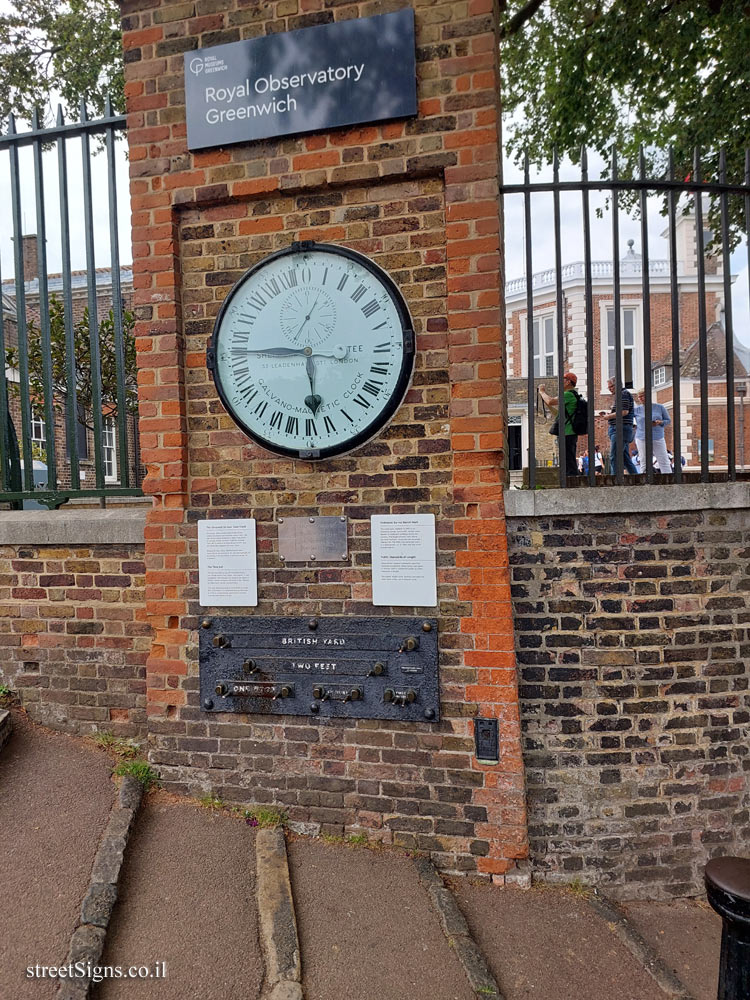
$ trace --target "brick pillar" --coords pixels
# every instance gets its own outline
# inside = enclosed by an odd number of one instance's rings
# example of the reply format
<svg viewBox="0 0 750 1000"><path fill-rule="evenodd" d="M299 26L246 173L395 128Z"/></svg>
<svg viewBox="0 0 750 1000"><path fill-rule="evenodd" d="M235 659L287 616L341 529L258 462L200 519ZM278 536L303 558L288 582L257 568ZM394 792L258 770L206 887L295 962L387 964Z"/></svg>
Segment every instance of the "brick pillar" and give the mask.
<svg viewBox="0 0 750 1000"><path fill-rule="evenodd" d="M190 153L185 146L183 59L186 51L264 33L382 12L378 5L349 3L330 8L320 0L280 0L258 9L230 0L219 9L207 0L124 0L123 11L134 236L134 287L140 381L142 454L149 473L144 486L155 498L146 533L146 600L155 639L147 666L153 761L171 786L239 801L278 801L296 823L333 832L362 828L381 840L430 851L443 868L501 875L526 853L524 794L503 498L505 432L501 246L498 198L500 164L496 16L492 0L416 4L419 115L414 119ZM197 592L197 521L204 517L253 516L258 519L259 614L334 615L410 614L410 609L372 609L369 562L369 517L385 512L435 512L438 528L442 722L438 725L237 715L206 717L198 701L197 627L203 614ZM414 383L393 422L373 443L344 458L316 464L272 457L249 442L224 413L205 368L205 346L225 293L250 265L296 238L337 242L363 252L391 274L404 292L416 325L417 355ZM284 513L348 514L353 558L347 566L284 568L278 561L275 519ZM500 764L483 767L474 760L472 719L476 714L500 719Z"/></svg>

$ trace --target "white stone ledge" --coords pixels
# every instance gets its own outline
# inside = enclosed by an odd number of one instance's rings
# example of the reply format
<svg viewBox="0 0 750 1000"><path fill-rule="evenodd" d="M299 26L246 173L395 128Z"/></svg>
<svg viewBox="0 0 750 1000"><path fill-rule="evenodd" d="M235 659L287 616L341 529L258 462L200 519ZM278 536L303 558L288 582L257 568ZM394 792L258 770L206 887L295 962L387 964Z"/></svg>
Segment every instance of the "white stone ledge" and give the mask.
<svg viewBox="0 0 750 1000"><path fill-rule="evenodd" d="M93 509L67 510L63 508L53 511L36 510L0 511L0 545L50 545L59 546L74 545L143 544L147 509L119 509L109 510Z"/></svg>
<svg viewBox="0 0 750 1000"><path fill-rule="evenodd" d="M527 490L508 489L504 494L506 517L530 517L580 515L677 512L707 510L750 509L750 482L699 483L664 485L643 485L561 489Z"/></svg>

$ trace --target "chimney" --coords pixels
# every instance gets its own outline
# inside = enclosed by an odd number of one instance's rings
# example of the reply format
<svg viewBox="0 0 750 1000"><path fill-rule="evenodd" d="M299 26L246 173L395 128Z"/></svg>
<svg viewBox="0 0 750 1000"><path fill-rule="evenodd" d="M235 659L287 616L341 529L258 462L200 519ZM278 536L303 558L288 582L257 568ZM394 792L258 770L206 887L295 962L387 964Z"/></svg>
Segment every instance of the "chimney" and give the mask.
<svg viewBox="0 0 750 1000"><path fill-rule="evenodd" d="M31 281L38 277L38 238L36 234L22 236L24 275L25 281Z"/></svg>
<svg viewBox="0 0 750 1000"><path fill-rule="evenodd" d="M24 274L24 281L28 282L38 278L38 238L37 234L29 234L21 237Z"/></svg>

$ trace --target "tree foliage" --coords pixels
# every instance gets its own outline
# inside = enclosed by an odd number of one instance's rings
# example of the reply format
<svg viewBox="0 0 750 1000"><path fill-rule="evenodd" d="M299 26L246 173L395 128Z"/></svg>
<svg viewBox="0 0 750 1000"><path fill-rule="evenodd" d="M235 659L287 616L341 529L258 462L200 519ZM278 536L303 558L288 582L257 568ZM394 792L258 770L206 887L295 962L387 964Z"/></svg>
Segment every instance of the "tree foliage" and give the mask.
<svg viewBox="0 0 750 1000"><path fill-rule="evenodd" d="M39 109L43 120L49 120L51 95L55 95L76 115L79 102L83 99L94 117L103 114L106 95L111 95L116 110L124 109L122 66L122 43L118 0L13 0L0 16L0 120L5 120L10 112L28 121L34 109Z"/></svg>
<svg viewBox="0 0 750 1000"><path fill-rule="evenodd" d="M75 383L79 422L93 430L93 368L91 362L88 308L73 328L75 367ZM106 416L116 420L118 415L117 374L114 313L111 309L99 324L99 340L102 412ZM68 388L64 305L54 294L50 299L50 326L53 400L58 411L64 409ZM44 355L40 328L32 319L27 326L28 361L30 396L40 410L44 397ZM137 409L137 372L133 313L124 310L123 321L125 395L125 408L127 413L135 413ZM6 351L6 362L9 367L19 369L18 346L9 346Z"/></svg>
<svg viewBox="0 0 750 1000"><path fill-rule="evenodd" d="M694 148L700 146L704 160L704 179L717 176L720 147L726 148L728 177L736 183L744 178L744 148L750 144L750 91L748 69L750 46L750 4L745 0L503 0L500 28L504 110L512 113L507 126L507 147L518 161L526 148L533 163L550 162L553 146L575 158L582 144L608 157L614 145L622 155L622 176L637 176L638 148L645 146L650 169L665 170L668 147L673 147L677 177L681 179L692 173Z"/></svg>

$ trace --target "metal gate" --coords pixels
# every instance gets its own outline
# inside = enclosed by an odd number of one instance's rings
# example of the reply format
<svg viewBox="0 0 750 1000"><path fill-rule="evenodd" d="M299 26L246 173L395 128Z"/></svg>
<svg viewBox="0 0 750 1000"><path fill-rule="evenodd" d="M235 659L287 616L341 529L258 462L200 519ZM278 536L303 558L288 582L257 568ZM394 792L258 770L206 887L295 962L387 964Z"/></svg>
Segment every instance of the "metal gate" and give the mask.
<svg viewBox="0 0 750 1000"><path fill-rule="evenodd" d="M102 506L109 496L141 496L133 317L126 304L132 292L132 269L120 265L115 148L117 134L125 129L126 117L114 114L108 101L103 119L91 121L82 103L78 122L66 123L59 108L55 127L42 128L35 114L30 131L18 132L13 115L0 139L0 170L7 171L10 207L5 217L12 225L14 279L2 281L2 308L0 312L0 356L5 360L5 378L0 378L0 501L15 507L43 504L54 509L74 497L98 497ZM57 200L55 230L59 225L59 273L48 274L49 201ZM109 247L107 267L96 267L95 212L97 221L107 212L109 219ZM85 269L72 270L71 247L85 246ZM34 235L23 236L26 203L33 201ZM76 203L72 203L69 161L74 158ZM31 147L31 161L25 172L20 158L25 147ZM95 172L106 195L97 196L93 179ZM33 169L33 200L30 194Z"/></svg>
<svg viewBox="0 0 750 1000"><path fill-rule="evenodd" d="M580 178L563 182L556 156L549 180L531 182L528 155L525 160L523 183L502 186L506 213L513 197L522 199L523 277L506 283L509 356L508 396L518 412L525 412L527 485L595 486L625 482L624 451L631 430L621 408L612 406L612 420L606 421L600 407L608 408L607 374L622 388L637 388L627 364L639 352L647 427L657 402L669 411L673 470L668 479L654 469L654 440L645 432L645 469L626 480L635 484L686 480L733 479L745 469L747 423L743 409L750 376L750 333L739 342L732 319L731 236L750 231L750 151L746 152L745 175L741 182L728 180L722 153L715 176L704 177L698 150L690 177L676 179L670 151L663 176L647 177L643 153L638 177L621 179L615 152L605 179L590 179L585 148L580 154ZM588 432L577 440L589 458L584 475L570 476L564 447L554 449L539 436L549 415L540 401L539 387L556 400L564 400L564 373L578 365L578 389L588 400ZM534 241L543 235L533 227L532 198L544 193L551 196L554 267L534 273ZM583 260L570 264L563 261L560 197L572 194L580 196L579 224ZM605 191L609 203L611 256L603 262L592 259L590 196ZM669 251L664 260L653 260L649 250L649 195L661 196ZM623 204L640 214L640 254L621 246L620 224ZM696 251L688 269L680 257L678 230L688 218ZM611 450L614 461L608 477L594 461L595 446L609 435L614 441ZM575 284L579 291L577 310L571 309L566 289ZM557 464L554 474L539 475L539 465ZM609 300L609 314L601 305L603 287ZM723 299L721 317L709 313ZM720 460L714 454L714 437L721 450ZM688 284L694 299L685 297ZM688 322L688 307L696 314ZM578 327L569 317L575 311ZM548 459L542 460L545 442Z"/></svg>

